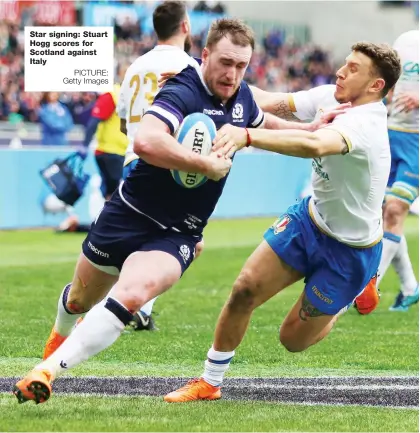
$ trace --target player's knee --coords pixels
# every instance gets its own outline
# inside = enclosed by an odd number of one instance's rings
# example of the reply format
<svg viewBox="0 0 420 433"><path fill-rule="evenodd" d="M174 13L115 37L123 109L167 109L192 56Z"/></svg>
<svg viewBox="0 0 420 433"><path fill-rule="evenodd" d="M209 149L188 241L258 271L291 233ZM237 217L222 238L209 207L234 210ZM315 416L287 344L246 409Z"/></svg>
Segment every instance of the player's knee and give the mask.
<svg viewBox="0 0 420 433"><path fill-rule="evenodd" d="M76 314L80 314L88 312L93 306L88 302L76 293L72 294L70 289L70 291L68 297L67 296L66 309L71 313Z"/></svg>
<svg viewBox="0 0 420 433"><path fill-rule="evenodd" d="M233 286L232 292L228 301L228 308L235 310L253 310L257 306L257 302L258 284L250 271L243 270L238 277L235 282Z"/></svg>
<svg viewBox="0 0 420 433"><path fill-rule="evenodd" d="M289 352L294 353L301 352L307 349L308 346L299 341L293 333L286 327L281 326L279 333L279 340L281 345Z"/></svg>
<svg viewBox="0 0 420 433"><path fill-rule="evenodd" d="M388 199L385 205L383 214L384 222L386 227L395 227L403 223L409 208L408 204L400 200L396 199Z"/></svg>
<svg viewBox="0 0 420 433"><path fill-rule="evenodd" d="M158 284L157 280L151 277L142 281L126 282L120 281L115 288L115 297L120 302L130 311L137 311L151 299L157 296Z"/></svg>

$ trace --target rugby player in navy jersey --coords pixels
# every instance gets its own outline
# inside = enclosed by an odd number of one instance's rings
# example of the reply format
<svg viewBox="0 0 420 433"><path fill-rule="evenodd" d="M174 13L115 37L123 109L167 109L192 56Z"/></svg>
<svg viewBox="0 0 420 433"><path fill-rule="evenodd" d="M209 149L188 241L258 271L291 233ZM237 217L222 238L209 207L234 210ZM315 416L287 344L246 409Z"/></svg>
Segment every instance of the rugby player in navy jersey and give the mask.
<svg viewBox="0 0 420 433"><path fill-rule="evenodd" d="M163 293L179 280L194 258L195 248L223 190L233 160L214 152L209 156L199 155L182 147L172 135L187 115L197 112L208 114L219 128L226 124L251 128L259 127L313 129L313 124L290 123L273 117L267 123L263 113L257 105L247 84L242 80L254 49L253 31L239 20L223 19L214 22L210 29L202 56L202 67L188 67L166 84L140 122L134 142L134 152L140 157L139 162L105 206L92 225L77 263L72 283L65 288L59 302L63 304L67 319L76 321L81 314L88 312L83 320L55 352L16 384L14 392L20 402L31 400L41 403L50 398L52 381L64 372L104 350L115 342L128 324L133 321L133 314L148 301ZM177 184L171 176L170 169L204 174L209 180L199 188L187 189ZM223 142L227 157L235 153L235 143L226 135ZM100 302L107 294L114 284L112 295Z"/></svg>

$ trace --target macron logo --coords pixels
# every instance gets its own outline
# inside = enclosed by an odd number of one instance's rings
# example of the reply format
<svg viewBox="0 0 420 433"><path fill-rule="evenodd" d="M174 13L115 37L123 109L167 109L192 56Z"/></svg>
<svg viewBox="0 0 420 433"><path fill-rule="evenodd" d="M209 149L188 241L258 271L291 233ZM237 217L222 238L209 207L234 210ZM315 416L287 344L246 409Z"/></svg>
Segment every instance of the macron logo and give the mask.
<svg viewBox="0 0 420 433"><path fill-rule="evenodd" d="M102 257L109 258L109 254L103 252L98 249L89 241L88 244L89 248L96 254Z"/></svg>
<svg viewBox="0 0 420 433"><path fill-rule="evenodd" d="M204 114L209 115L224 115L224 114L223 110L218 110L204 109L203 112Z"/></svg>

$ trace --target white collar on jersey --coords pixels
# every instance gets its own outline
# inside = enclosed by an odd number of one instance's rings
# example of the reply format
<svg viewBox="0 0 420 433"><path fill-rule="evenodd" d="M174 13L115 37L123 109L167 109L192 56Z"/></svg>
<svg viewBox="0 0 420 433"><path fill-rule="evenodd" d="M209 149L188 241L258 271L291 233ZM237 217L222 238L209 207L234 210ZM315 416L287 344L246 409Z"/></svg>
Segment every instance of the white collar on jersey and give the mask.
<svg viewBox="0 0 420 433"><path fill-rule="evenodd" d="M213 94L210 90L206 84L203 76L202 71L201 65L198 65L198 63L197 63L197 67L195 67L197 73L203 86L208 94L211 96L213 96Z"/></svg>

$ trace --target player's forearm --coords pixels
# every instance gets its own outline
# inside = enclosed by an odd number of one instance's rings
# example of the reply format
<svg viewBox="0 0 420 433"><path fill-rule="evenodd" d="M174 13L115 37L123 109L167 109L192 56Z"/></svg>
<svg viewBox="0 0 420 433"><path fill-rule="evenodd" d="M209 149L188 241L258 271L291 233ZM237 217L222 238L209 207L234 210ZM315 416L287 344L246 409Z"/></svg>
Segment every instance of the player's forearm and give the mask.
<svg viewBox="0 0 420 433"><path fill-rule="evenodd" d="M258 106L265 112L270 113L274 115L283 119L290 120L298 120L295 116L293 111L294 107L293 98L290 93L276 92L267 92L253 86L249 86L252 92L255 100Z"/></svg>
<svg viewBox="0 0 420 433"><path fill-rule="evenodd" d="M182 147L172 136L165 132L159 131L154 133L138 134L135 140L134 147L134 152L141 158L148 163L162 168L169 169L206 174L208 167L208 161L203 157Z"/></svg>
<svg viewBox="0 0 420 433"><path fill-rule="evenodd" d="M249 129L249 133L251 138L251 146L262 149L286 155L307 158L312 158L321 156L321 148L318 137L311 132L295 130L286 130L278 131L262 129Z"/></svg>
<svg viewBox="0 0 420 433"><path fill-rule="evenodd" d="M264 128L267 129L281 130L286 129L302 130L309 131L313 131L316 129L312 123L303 123L284 120L269 113L265 113L265 119Z"/></svg>

